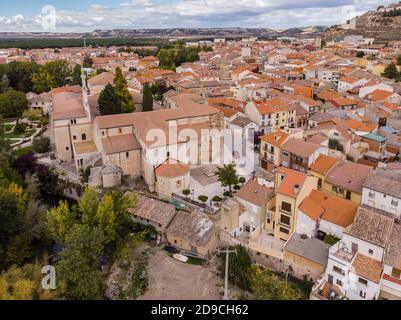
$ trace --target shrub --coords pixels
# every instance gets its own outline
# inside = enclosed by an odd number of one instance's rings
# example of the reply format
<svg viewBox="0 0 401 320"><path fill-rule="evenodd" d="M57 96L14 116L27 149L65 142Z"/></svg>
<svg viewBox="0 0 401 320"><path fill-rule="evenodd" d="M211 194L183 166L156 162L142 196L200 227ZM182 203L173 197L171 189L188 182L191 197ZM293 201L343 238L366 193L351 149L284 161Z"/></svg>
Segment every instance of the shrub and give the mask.
<svg viewBox="0 0 401 320"><path fill-rule="evenodd" d="M324 242L330 245L333 245L339 241L340 239L334 235L330 234L326 234L324 238Z"/></svg>
<svg viewBox="0 0 401 320"><path fill-rule="evenodd" d="M45 136L41 136L33 139L33 151L36 153L44 153L49 151L50 149L50 138Z"/></svg>
<svg viewBox="0 0 401 320"><path fill-rule="evenodd" d="M18 121L17 121L13 131L14 134L21 134L25 132L27 125Z"/></svg>

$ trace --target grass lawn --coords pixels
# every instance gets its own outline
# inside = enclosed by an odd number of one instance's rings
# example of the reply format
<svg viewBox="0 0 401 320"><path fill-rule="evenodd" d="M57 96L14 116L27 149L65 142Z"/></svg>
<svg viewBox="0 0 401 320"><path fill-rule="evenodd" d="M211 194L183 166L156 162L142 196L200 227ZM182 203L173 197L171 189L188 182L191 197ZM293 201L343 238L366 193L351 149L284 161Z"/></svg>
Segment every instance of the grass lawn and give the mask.
<svg viewBox="0 0 401 320"><path fill-rule="evenodd" d="M29 153L33 151L33 147L31 146L27 146L29 147L26 147L19 149L15 151L16 156L19 157Z"/></svg>
<svg viewBox="0 0 401 320"><path fill-rule="evenodd" d="M188 257L188 259L187 263L194 265L203 265L204 261L204 260L196 258L190 257Z"/></svg>

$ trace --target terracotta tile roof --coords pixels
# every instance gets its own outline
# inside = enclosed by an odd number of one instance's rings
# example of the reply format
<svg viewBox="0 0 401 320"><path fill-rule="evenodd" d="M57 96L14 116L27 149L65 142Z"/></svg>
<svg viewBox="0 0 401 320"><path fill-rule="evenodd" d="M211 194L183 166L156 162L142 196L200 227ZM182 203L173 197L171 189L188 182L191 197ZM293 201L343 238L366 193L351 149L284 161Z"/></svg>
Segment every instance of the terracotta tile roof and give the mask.
<svg viewBox="0 0 401 320"><path fill-rule="evenodd" d="M320 144L324 143L324 142L329 140L329 138L321 134L315 134L307 139L307 142L322 145Z"/></svg>
<svg viewBox="0 0 401 320"><path fill-rule="evenodd" d="M313 220L316 221L321 217L324 211L323 207L317 202L309 196L304 199L298 209L308 216Z"/></svg>
<svg viewBox="0 0 401 320"><path fill-rule="evenodd" d="M401 225L399 224L394 224L393 229L391 233L389 243L384 261L384 263L398 269L401 269Z"/></svg>
<svg viewBox="0 0 401 320"><path fill-rule="evenodd" d="M98 85L102 85L113 84L114 80L114 75L110 72L104 72L88 80L88 84L92 86Z"/></svg>
<svg viewBox="0 0 401 320"><path fill-rule="evenodd" d="M345 228L352 224L354 220L358 207L359 206L348 200L339 198L331 194L327 193L317 190L312 190L309 196L305 198L301 205L299 209L303 212L309 216L314 220L321 219L342 227Z"/></svg>
<svg viewBox="0 0 401 320"><path fill-rule="evenodd" d="M82 93L72 92L62 92L54 95L53 102L53 120L65 120L67 119L84 117L86 116L85 108L84 110L82 99Z"/></svg>
<svg viewBox="0 0 401 320"><path fill-rule="evenodd" d="M370 94L365 98L372 101L381 101L386 99L392 95L393 95L393 92L386 91L378 89L377 89Z"/></svg>
<svg viewBox="0 0 401 320"><path fill-rule="evenodd" d="M277 147L281 147L287 140L289 136L286 132L279 130L276 131L262 136L261 135L260 139L265 142Z"/></svg>
<svg viewBox="0 0 401 320"><path fill-rule="evenodd" d="M189 173L190 167L189 165L182 163L178 161L167 160L167 161L157 167L155 171L156 176L158 176L168 178L173 178L183 176Z"/></svg>
<svg viewBox="0 0 401 320"><path fill-rule="evenodd" d="M313 143L303 141L305 140L300 139L290 138L282 145L281 149L283 150L302 157L303 158L309 157L312 154L317 151L320 147L320 145Z"/></svg>
<svg viewBox="0 0 401 320"><path fill-rule="evenodd" d="M342 78L341 76L340 81L345 82L351 84L352 84L358 81L358 79L345 76L343 77Z"/></svg>
<svg viewBox="0 0 401 320"><path fill-rule="evenodd" d="M331 101L340 106L356 105L357 103L358 102L350 98L335 98Z"/></svg>
<svg viewBox="0 0 401 320"><path fill-rule="evenodd" d="M319 91L321 92L317 92L316 95L319 99L327 101L331 101L335 98L343 97L342 96L341 94L337 92L327 91Z"/></svg>
<svg viewBox="0 0 401 320"><path fill-rule="evenodd" d="M317 173L325 176L330 170L332 168L339 162L339 160L335 158L321 154L310 167L310 170Z"/></svg>
<svg viewBox="0 0 401 320"><path fill-rule="evenodd" d="M352 271L356 274L360 276L376 283L379 283L381 278L383 267L381 261L371 258L360 253L357 253L352 265Z"/></svg>
<svg viewBox="0 0 401 320"><path fill-rule="evenodd" d="M393 103L387 102L387 101L383 103L383 107L384 107L392 111L397 111L401 109L401 107Z"/></svg>
<svg viewBox="0 0 401 320"><path fill-rule="evenodd" d="M353 223L347 228L345 232L357 238L365 241L370 242L376 245L384 248L387 246L394 223L394 219L392 218L377 212L372 209L363 207L359 207Z"/></svg>
<svg viewBox="0 0 401 320"><path fill-rule="evenodd" d="M175 215L176 211L175 206L167 203L150 198L144 196L138 195L137 198L137 202L136 207L132 209L128 209L129 213L162 225L165 228L171 221Z"/></svg>
<svg viewBox="0 0 401 320"><path fill-rule="evenodd" d="M335 165L328 173L325 180L329 183L354 192L361 194L363 182L372 171L371 167L349 161L344 161L346 162L341 162Z"/></svg>
<svg viewBox="0 0 401 320"><path fill-rule="evenodd" d="M132 134L123 134L125 135L109 136L101 139L102 145L105 153L108 154L118 153L140 149L141 147L135 136Z"/></svg>
<svg viewBox="0 0 401 320"><path fill-rule="evenodd" d="M93 153L98 151L96 146L94 142L92 141L84 141L80 142L74 142L74 147L77 154L79 155Z"/></svg>
<svg viewBox="0 0 401 320"><path fill-rule="evenodd" d="M290 104L282 99L278 98L274 98L274 99L263 101L256 101L255 103L260 114L264 115L265 114L269 114L278 112L289 111L290 109Z"/></svg>
<svg viewBox="0 0 401 320"><path fill-rule="evenodd" d="M277 191L282 194L286 195L290 197L295 198L298 196L299 192L295 194L295 186L298 186L299 190L300 190L304 183L307 177L307 175L303 173L297 171L282 167L281 167L277 169L278 174L283 174L284 176L283 180L279 183Z"/></svg>
<svg viewBox="0 0 401 320"><path fill-rule="evenodd" d="M237 192L236 197L244 200L256 205L260 207L264 206L274 195L274 189L265 186L258 183L257 179L250 178L241 189Z"/></svg>
<svg viewBox="0 0 401 320"><path fill-rule="evenodd" d="M233 116L239 112L240 111L235 110L235 109L219 106L215 106L213 107L219 110L223 113L225 117L229 118Z"/></svg>
<svg viewBox="0 0 401 320"><path fill-rule="evenodd" d="M391 179L381 176L372 174L368 176L366 180L364 181L363 186L372 190L380 192L384 194L390 195L399 199L401 199L401 181L399 181Z"/></svg>
<svg viewBox="0 0 401 320"><path fill-rule="evenodd" d="M188 241L190 245L197 246L203 246L207 245L212 238L216 231L215 224L206 216L202 214L193 212L190 213L182 211L176 215L169 227L168 226L167 234L171 234L184 240Z"/></svg>

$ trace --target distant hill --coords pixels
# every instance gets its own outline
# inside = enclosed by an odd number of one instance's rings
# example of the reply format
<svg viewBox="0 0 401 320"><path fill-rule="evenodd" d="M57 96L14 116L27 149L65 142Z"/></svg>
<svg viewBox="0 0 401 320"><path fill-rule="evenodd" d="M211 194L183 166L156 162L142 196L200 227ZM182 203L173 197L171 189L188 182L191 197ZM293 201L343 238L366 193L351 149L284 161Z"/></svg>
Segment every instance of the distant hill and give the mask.
<svg viewBox="0 0 401 320"><path fill-rule="evenodd" d="M401 3L397 3L389 6L389 7L380 6L375 10L366 12L365 14L349 21L348 24L332 26L323 33L323 37L326 41L331 40L339 40L348 35L362 35L368 38L375 38L375 43L385 43L389 41L401 40Z"/></svg>
<svg viewBox="0 0 401 320"><path fill-rule="evenodd" d="M267 38L280 36L301 38L310 37L318 37L326 28L321 26L309 26L302 28L292 28L284 30L275 30L267 28L241 28L237 27L229 28L182 28L160 29L126 29L98 30L88 33L57 33L35 32L0 32L0 39L80 39L84 38L91 39L130 38L161 38L165 39L172 38L178 38L187 39L224 37L237 38L254 36L261 38Z"/></svg>

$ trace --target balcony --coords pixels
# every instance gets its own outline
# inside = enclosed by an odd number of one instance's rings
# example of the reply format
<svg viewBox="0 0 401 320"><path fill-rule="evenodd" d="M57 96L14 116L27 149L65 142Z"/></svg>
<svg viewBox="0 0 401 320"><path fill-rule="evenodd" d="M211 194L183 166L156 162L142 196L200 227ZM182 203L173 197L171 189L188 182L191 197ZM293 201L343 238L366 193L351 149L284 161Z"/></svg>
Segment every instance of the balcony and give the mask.
<svg viewBox="0 0 401 320"><path fill-rule="evenodd" d="M353 260L357 252L356 251L352 251L348 249L343 246L341 246L341 244L344 245L344 244L340 242L335 245L333 245L330 249L330 255L331 255L339 259L348 263L351 263Z"/></svg>

